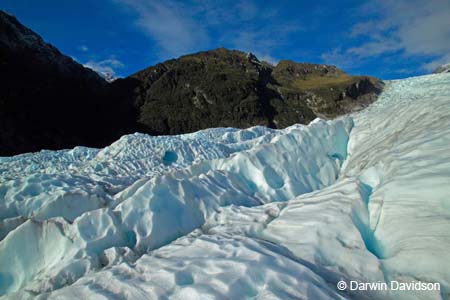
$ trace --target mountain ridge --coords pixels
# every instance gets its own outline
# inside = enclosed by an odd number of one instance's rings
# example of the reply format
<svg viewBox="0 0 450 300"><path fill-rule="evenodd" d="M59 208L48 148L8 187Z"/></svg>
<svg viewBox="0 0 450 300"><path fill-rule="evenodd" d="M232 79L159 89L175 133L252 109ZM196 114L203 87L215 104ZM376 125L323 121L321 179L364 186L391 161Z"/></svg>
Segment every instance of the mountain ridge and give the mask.
<svg viewBox="0 0 450 300"><path fill-rule="evenodd" d="M106 82L95 72L82 66L69 57L64 55L55 47L47 43L38 35L24 26L14 17L0 11L0 81L2 85L0 92L0 155L10 155L24 152L35 151L45 148L54 149L72 147L78 143L99 146L104 143L95 143L97 133L92 132L92 127L96 124L95 119L101 102L99 97L100 91L106 87Z"/></svg>
<svg viewBox="0 0 450 300"><path fill-rule="evenodd" d="M247 127L255 125L262 125L274 128L283 128L296 123L306 124L317 117L331 118L364 108L373 101L382 90L383 84L380 80L367 76L351 76L334 66L304 63L282 60L275 66L259 60L251 53L220 48L206 51L186 55L160 63L137 72L127 78L118 80L111 85L130 84L129 101L135 104L138 122L144 132L154 130L156 134L178 134L213 127Z"/></svg>
<svg viewBox="0 0 450 300"><path fill-rule="evenodd" d="M254 54L221 48L186 55L151 66L124 78L108 83L96 73L76 62L45 41L37 34L20 23L15 17L0 11L0 80L5 87L0 92L0 155L4 156L46 149L70 148L78 145L102 147L111 143L124 134L139 132L155 135L180 134L213 127L235 127L242 128L260 125L276 128L283 128L296 123L306 124L318 117L330 119L365 107L375 100L382 90L383 82L370 76L351 76L333 66L303 63L284 60L274 66L258 59Z"/></svg>

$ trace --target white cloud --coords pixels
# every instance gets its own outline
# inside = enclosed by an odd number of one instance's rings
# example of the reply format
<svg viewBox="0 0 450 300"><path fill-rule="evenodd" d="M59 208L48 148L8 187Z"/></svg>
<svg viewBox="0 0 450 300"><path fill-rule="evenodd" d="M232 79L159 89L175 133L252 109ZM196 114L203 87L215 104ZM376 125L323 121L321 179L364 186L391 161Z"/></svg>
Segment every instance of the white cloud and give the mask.
<svg viewBox="0 0 450 300"><path fill-rule="evenodd" d="M433 71L439 67L440 66L450 63L450 53L448 54L433 60L427 63L422 66L425 70L429 71Z"/></svg>
<svg viewBox="0 0 450 300"><path fill-rule="evenodd" d="M249 51L271 59L272 63L277 60L273 58L273 52L288 41L288 35L300 29L298 21L292 22L279 18L276 10L252 0L242 0L237 2L228 0L193 0L188 3L183 3L170 1L136 0L113 0L132 9L137 15L136 23L142 30L156 42L160 58L165 59L189 53L223 46L245 51Z"/></svg>
<svg viewBox="0 0 450 300"><path fill-rule="evenodd" d="M373 39L372 41L368 42L356 47L352 47L347 49L347 54L353 55L359 57L371 57L376 56L387 53L391 53L399 51L403 49L402 45L397 40L386 38L381 38L379 39Z"/></svg>
<svg viewBox="0 0 450 300"><path fill-rule="evenodd" d="M154 1L132 0L115 0L118 2L127 5L136 11L138 16L136 23L145 33L152 37L161 50L160 56L166 58L176 56L190 52L200 47L207 45L209 40L208 34L201 24L196 21L192 16L193 10L181 4L169 1Z"/></svg>
<svg viewBox="0 0 450 300"><path fill-rule="evenodd" d="M106 79L106 80L111 81L115 80L117 77L117 69L120 68L124 67L124 64L113 56L109 58L104 60L97 61L91 60L82 65L93 70Z"/></svg>
<svg viewBox="0 0 450 300"><path fill-rule="evenodd" d="M269 54L264 54L256 52L257 53L254 53L260 61L264 61L269 63L274 66L278 64L279 60L279 59L274 57Z"/></svg>
<svg viewBox="0 0 450 300"><path fill-rule="evenodd" d="M367 40L357 46L345 49L340 53L333 53L342 57L353 56L354 60L361 60L385 54L400 52L405 59L412 56L425 56L430 62L417 67L430 70L443 63L450 61L450 0L373 0L361 7L372 18L367 21L355 24L351 32L351 37L361 37ZM326 59L333 56L332 53L322 55Z"/></svg>
<svg viewBox="0 0 450 300"><path fill-rule="evenodd" d="M355 56L353 55L348 54L341 48L336 48L332 50L321 55L321 58L324 63L332 65L335 65L341 68L350 68L354 65L355 61Z"/></svg>
<svg viewBox="0 0 450 300"><path fill-rule="evenodd" d="M78 47L78 50L84 52L88 52L89 50L89 48L87 46L83 45L82 45Z"/></svg>
<svg viewBox="0 0 450 300"><path fill-rule="evenodd" d="M263 28L259 27L259 28L250 27L241 29L236 32L232 31L221 37L230 44L232 48L254 53L259 59L268 61L273 64L275 64L280 60L272 55L273 52L289 42L289 37L293 32L297 32L301 29L299 25L291 23L286 23L284 24L267 26Z"/></svg>

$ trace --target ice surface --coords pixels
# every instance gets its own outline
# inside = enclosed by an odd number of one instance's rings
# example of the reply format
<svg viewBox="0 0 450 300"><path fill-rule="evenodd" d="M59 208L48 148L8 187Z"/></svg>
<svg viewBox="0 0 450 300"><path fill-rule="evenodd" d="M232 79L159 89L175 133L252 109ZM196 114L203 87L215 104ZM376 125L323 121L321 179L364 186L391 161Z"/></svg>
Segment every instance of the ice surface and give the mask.
<svg viewBox="0 0 450 300"><path fill-rule="evenodd" d="M31 290L36 293L59 288L63 284L69 284L90 271L101 268L106 256L107 265L118 258L108 258L117 254L105 250L113 246L131 248L137 256L165 245L201 226L218 208L229 205L254 206L274 201L286 201L298 195L322 188L334 182L338 175L342 161L335 157L346 157L346 146L352 123L349 119L334 121L318 121L308 127L295 126L274 134L266 144L252 144L251 149L237 153L229 158L202 161L182 170L176 170L147 179L142 179L122 192L103 209L89 206L80 201L52 201L54 210L46 209L47 205L40 205L38 215L28 222L29 230L21 230L24 225L9 233L0 244L0 260L15 272L5 272L3 276L15 279L3 287L5 292L16 291L19 287L23 290ZM25 254L12 250L28 237L30 230L35 236L36 247L32 247L32 252L26 254L37 265L27 267L30 263L22 264L20 257ZM51 215L59 211L72 224L59 220L63 231L51 230L55 225ZM74 211L66 208L75 202L87 212L75 219L71 218ZM176 158L180 161L191 154L182 151ZM47 274L53 274L50 282L43 279ZM72 240L70 251L65 245ZM55 259L59 264L48 264ZM23 278L17 276L24 273L28 275ZM227 131L227 140L232 139ZM45 231L45 237L38 237ZM53 244L52 240L61 241Z"/></svg>
<svg viewBox="0 0 450 300"><path fill-rule="evenodd" d="M48 151L0 159L0 295L5 299L367 299L448 299L450 288L450 172L450 74L437 74L389 82L379 100L364 111L333 121L316 120L308 126L293 126L284 130L274 130L258 127L243 130L228 128L210 129L191 134L169 137L152 137L140 134L126 136L102 150L79 147L72 150ZM366 282L413 281L440 282L442 291L338 291L335 285L340 280Z"/></svg>
<svg viewBox="0 0 450 300"><path fill-rule="evenodd" d="M53 151L43 151L32 154L25 154L12 157L0 157L0 219L20 217L45 219L57 216L72 220L86 211L106 206L114 201L113 196L139 179L152 177L163 174L172 170L184 168L199 161L226 157L235 152L249 149L256 145L270 141L273 137L284 132L260 127L255 127L243 130L229 128L218 128L186 135L153 137L142 134L127 135L108 147L101 150L82 147L77 147L71 150ZM167 152L176 154L180 159L168 165L164 163L164 157Z"/></svg>

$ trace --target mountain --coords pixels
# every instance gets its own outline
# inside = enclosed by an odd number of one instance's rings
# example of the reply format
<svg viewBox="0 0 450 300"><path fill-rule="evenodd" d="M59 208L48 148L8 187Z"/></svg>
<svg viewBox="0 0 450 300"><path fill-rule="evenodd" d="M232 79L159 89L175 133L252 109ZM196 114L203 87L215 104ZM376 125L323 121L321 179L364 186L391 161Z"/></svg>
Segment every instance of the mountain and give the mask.
<svg viewBox="0 0 450 300"><path fill-rule="evenodd" d="M213 127L246 127L256 125L264 125L274 128L282 128L297 123L307 124L317 117L331 118L363 108L375 100L382 89L382 82L372 77L362 76L351 76L333 66L282 61L275 66L258 60L253 54L220 48L215 50L197 53L166 61L136 73L124 80L118 80L112 85L123 85L126 81L130 90L122 94L131 96L128 101L134 103L136 110L136 118L140 131L158 134L178 134Z"/></svg>
<svg viewBox="0 0 450 300"><path fill-rule="evenodd" d="M449 264L450 258L450 207L449 202L450 170L450 73L445 73L391 81L377 100L368 109L333 120L316 120L308 125L297 124L281 130L258 126L246 129L214 128L188 134L156 137L143 134L125 135L111 145L102 149L79 147L69 150L47 151L0 158L0 299L214 299L267 300L271 299L358 300L380 299L387 300L445 300L450 290ZM358 283L384 284L395 289L349 289L350 281Z"/></svg>
<svg viewBox="0 0 450 300"><path fill-rule="evenodd" d="M364 76L351 76L333 66L282 61L275 66L259 60L252 54L221 48L215 50L197 53L166 61L138 72L124 79L117 79L110 83L93 71L82 66L47 43L38 35L21 24L15 17L0 11L0 104L0 156L50 149L70 148L77 145L100 147L107 145L125 134L138 131L155 135L178 134L214 127L247 127L255 125L264 125L273 128L283 128L297 123L306 124L317 117L332 118L363 108L376 99L383 86L382 82L376 78Z"/></svg>
<svg viewBox="0 0 450 300"><path fill-rule="evenodd" d="M96 146L104 145L101 136L96 130L103 106L99 96L107 84L97 73L80 65L71 58L62 54L53 46L47 43L38 35L18 22L16 18L0 10L0 80L1 84L0 95L0 155L9 155L23 152L36 151L44 148L53 149L72 147L78 144Z"/></svg>

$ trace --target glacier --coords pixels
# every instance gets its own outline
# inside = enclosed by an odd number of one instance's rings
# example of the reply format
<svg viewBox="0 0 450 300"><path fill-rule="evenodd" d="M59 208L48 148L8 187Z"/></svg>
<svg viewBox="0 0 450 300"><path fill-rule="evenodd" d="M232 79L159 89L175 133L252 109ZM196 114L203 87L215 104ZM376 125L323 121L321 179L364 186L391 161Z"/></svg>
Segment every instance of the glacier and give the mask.
<svg viewBox="0 0 450 300"><path fill-rule="evenodd" d="M183 135L154 137L142 134L127 135L104 149L77 147L71 150L47 151L0 158L0 299L337 299L450 299L450 129L450 74L435 74L388 82L378 100L363 111L329 121L317 119L307 126L295 125L279 131L259 126L246 129L216 128ZM340 290L335 286L339 281L393 282L423 282L440 283L440 290L427 291L361 290Z"/></svg>

